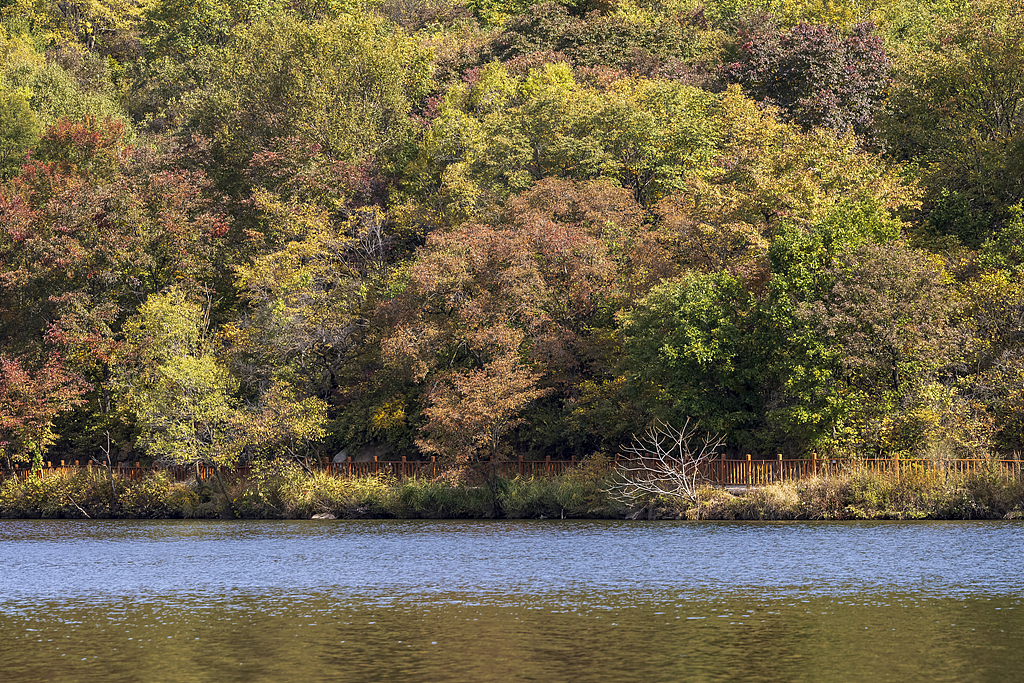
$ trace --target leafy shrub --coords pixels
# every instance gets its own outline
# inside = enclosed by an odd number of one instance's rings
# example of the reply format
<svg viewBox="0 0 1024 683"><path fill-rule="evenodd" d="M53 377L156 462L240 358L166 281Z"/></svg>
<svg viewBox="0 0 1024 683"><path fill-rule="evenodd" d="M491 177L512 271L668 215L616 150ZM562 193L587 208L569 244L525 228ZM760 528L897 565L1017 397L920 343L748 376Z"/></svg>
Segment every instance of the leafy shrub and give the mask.
<svg viewBox="0 0 1024 683"><path fill-rule="evenodd" d="M200 501L199 495L188 484L172 482L166 472L159 471L127 486L120 495L118 503L122 514L136 518L158 518L191 516Z"/></svg>
<svg viewBox="0 0 1024 683"><path fill-rule="evenodd" d="M521 518L556 517L560 515L561 509L558 499L558 491L561 483L551 479L532 477L527 478L517 477L507 482L499 497L500 506L507 518Z"/></svg>
<svg viewBox="0 0 1024 683"><path fill-rule="evenodd" d="M24 480L7 479L0 488L0 515L7 517L32 518L93 518L110 516L112 498L109 485L103 473L90 469L73 472L60 471L51 473L42 478L33 475Z"/></svg>

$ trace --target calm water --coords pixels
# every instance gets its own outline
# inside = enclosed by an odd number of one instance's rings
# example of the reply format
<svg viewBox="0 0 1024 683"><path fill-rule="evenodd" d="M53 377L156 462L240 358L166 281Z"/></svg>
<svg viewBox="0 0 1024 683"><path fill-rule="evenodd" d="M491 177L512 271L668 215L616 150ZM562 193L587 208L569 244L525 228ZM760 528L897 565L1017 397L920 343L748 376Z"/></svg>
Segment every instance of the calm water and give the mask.
<svg viewBox="0 0 1024 683"><path fill-rule="evenodd" d="M213 681L900 681L1012 681L1024 678L1024 525L1010 522L845 523L501 522L180 522L0 521L0 681Z"/></svg>

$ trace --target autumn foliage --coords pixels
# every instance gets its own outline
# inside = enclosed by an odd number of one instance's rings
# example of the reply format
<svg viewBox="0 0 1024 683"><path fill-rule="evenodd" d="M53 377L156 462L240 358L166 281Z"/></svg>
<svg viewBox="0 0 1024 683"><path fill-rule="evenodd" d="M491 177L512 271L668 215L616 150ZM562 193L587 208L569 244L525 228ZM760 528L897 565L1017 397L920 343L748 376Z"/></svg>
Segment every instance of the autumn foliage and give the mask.
<svg viewBox="0 0 1024 683"><path fill-rule="evenodd" d="M610 456L658 421L677 426L690 417L725 436L724 453L928 456L1011 454L1024 449L1020 388L1024 354L1024 207L1024 13L1018 1L823 3L480 2L274 3L157 0L142 7L81 5L83 32L69 24L58 4L10 5L0 35L0 411L0 443L10 460L106 458L195 464L286 459L433 457L456 466L515 458Z"/></svg>

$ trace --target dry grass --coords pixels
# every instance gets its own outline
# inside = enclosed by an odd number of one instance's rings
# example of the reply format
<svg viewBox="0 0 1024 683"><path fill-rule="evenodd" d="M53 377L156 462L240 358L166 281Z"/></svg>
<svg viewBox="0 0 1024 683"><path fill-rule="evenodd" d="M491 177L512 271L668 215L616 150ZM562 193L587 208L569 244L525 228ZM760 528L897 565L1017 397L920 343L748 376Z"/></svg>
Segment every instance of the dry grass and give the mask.
<svg viewBox="0 0 1024 683"><path fill-rule="evenodd" d="M255 465L250 477L226 481L229 501L215 481L172 482L162 471L134 483L115 477L116 498L112 493L108 477L101 469L54 473L42 478L0 481L0 517L141 518L187 517L306 518L325 512L341 518L489 518L535 518L542 517L724 520L973 519L1024 518L1024 482L1006 479L993 469L963 475L909 468L896 475L853 471L764 486L738 496L708 485L698 489L692 501L662 496L628 505L613 498L607 464L596 460L556 478L494 479L482 484L375 476L345 479L321 472L309 474L290 463L273 462Z"/></svg>

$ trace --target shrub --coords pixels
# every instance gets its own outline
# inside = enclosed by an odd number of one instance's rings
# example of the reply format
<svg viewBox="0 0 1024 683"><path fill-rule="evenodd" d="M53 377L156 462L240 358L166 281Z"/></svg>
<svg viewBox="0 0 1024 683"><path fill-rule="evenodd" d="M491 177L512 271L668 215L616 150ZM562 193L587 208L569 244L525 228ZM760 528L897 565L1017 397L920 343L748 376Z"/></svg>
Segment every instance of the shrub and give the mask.
<svg viewBox="0 0 1024 683"><path fill-rule="evenodd" d="M118 502L121 514L135 518L158 518L191 516L200 503L200 497L190 485L184 483L172 482L166 472L159 471L138 481L127 484L120 496Z"/></svg>
<svg viewBox="0 0 1024 683"><path fill-rule="evenodd" d="M558 500L558 491L561 482L550 479L531 477L527 478L516 477L507 483L498 497L500 506L507 518L517 518L558 517L562 510Z"/></svg>

